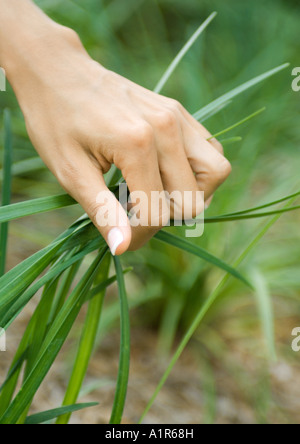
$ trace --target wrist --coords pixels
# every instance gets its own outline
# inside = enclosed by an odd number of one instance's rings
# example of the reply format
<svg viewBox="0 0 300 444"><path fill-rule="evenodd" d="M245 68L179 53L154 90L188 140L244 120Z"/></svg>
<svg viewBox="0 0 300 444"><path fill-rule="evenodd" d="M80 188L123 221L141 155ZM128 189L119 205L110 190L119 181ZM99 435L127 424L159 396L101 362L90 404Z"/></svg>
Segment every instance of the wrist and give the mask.
<svg viewBox="0 0 300 444"><path fill-rule="evenodd" d="M56 74L68 61L68 59L72 59L72 64L77 61L77 66L74 66L74 70L80 66L82 55L87 56L87 54L83 47L77 34L72 30L59 25L54 22L49 22L42 32L26 34L23 44L18 44L4 66L8 80L13 88L20 104L22 109L23 102L27 101L28 96L36 95L40 85L44 88L50 88L56 81Z"/></svg>
<svg viewBox="0 0 300 444"><path fill-rule="evenodd" d="M21 51L26 54L31 44L31 42L34 38L46 33L52 22L31 0L0 0L0 8L1 12L0 19L0 64L8 73L20 55Z"/></svg>
<svg viewBox="0 0 300 444"><path fill-rule="evenodd" d="M30 70L38 71L45 60L53 55L65 44L76 47L80 47L79 39L75 32L56 23L50 20L48 21L42 29L22 29L12 38L7 39L6 45L1 52L1 66L5 69L9 82L14 86L18 80L22 78Z"/></svg>
<svg viewBox="0 0 300 444"><path fill-rule="evenodd" d="M38 71L51 55L59 54L59 48L68 45L79 48L81 45L79 39L75 32L58 24L53 21L46 15L30 0L0 0L0 65L6 72L7 77L9 81L15 89L29 71Z"/></svg>

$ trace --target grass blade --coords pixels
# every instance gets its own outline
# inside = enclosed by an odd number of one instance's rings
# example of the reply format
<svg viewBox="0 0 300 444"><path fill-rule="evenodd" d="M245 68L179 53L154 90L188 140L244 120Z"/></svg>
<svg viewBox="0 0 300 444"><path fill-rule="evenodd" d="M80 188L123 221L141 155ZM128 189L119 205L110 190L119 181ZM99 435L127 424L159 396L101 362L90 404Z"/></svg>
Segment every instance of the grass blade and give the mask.
<svg viewBox="0 0 300 444"><path fill-rule="evenodd" d="M253 212L270 207L287 201L294 198L300 197L300 191L297 191L297 192L284 197L279 199L262 205L252 208L236 212L218 216L218 217L222 217L235 216L242 215Z"/></svg>
<svg viewBox="0 0 300 444"><path fill-rule="evenodd" d="M78 204L73 198L66 194L60 195L43 198L40 198L24 202L22 202L10 205L5 208L3 207L0 208L0 223L7 222L25 217L50 211Z"/></svg>
<svg viewBox="0 0 300 444"><path fill-rule="evenodd" d="M19 375L22 366L27 356L27 350L25 350L21 356L13 362L13 364L9 370L7 376L5 380L0 387L0 394L4 389L12 380L12 378L16 377L17 373Z"/></svg>
<svg viewBox="0 0 300 444"><path fill-rule="evenodd" d="M2 392L0 396L0 416L1 418L8 407L13 397L18 381L22 366L26 359L29 345L32 337L33 330L34 330L39 311L39 307L37 307L27 326L17 350L12 363L8 372L8 375L6 380L2 387Z"/></svg>
<svg viewBox="0 0 300 444"><path fill-rule="evenodd" d="M248 280L241 275L238 271L227 264L225 262L209 253L205 250L189 242L182 238L166 232L167 231L162 231L157 233L155 237L158 240L166 243L196 256L227 272L247 285L247 286L252 287Z"/></svg>
<svg viewBox="0 0 300 444"><path fill-rule="evenodd" d="M223 103L219 106L214 108L211 112L206 114L204 118L201 119L202 124L203 123L223 110L232 103L232 101L228 101L228 102Z"/></svg>
<svg viewBox="0 0 300 444"><path fill-rule="evenodd" d="M61 311L51 326L47 334L33 368L31 372L18 393L0 420L0 424L15 424L22 415L24 411L30 405L35 394L51 367L66 339L85 301L86 295L90 288L104 256L105 252L101 252L97 257L82 278L64 305Z"/></svg>
<svg viewBox="0 0 300 444"><path fill-rule="evenodd" d="M105 288L90 299L89 306L84 325L78 352L76 357L68 387L65 394L63 405L67 405L74 404L77 400L85 377L92 354L100 320L105 293ZM97 280L100 284L108 278L109 268L111 259L111 255L107 255L99 272L99 276L97 276ZM57 419L57 424L68 424L72 412L66 412Z"/></svg>
<svg viewBox="0 0 300 444"><path fill-rule="evenodd" d="M230 101L237 96L252 87L256 85L270 77L285 69L290 66L288 63L277 67L263 74L258 76L247 82L241 85L229 92L220 97L204 107L194 114L194 118L197 120L203 119L224 104Z"/></svg>
<svg viewBox="0 0 300 444"><path fill-rule="evenodd" d="M217 388L216 379L214 374L214 370L208 359L202 362L202 372L203 384L202 386L204 402L203 423L207 425L214 424L217 412Z"/></svg>
<svg viewBox="0 0 300 444"><path fill-rule="evenodd" d="M241 142L243 140L242 137L238 136L229 138L221 140L220 139L220 143L224 146L226 146L234 143Z"/></svg>
<svg viewBox="0 0 300 444"><path fill-rule="evenodd" d="M29 347L27 355L27 360L26 367L24 373L24 378L27 378L31 371L44 339L47 329L48 322L49 316L54 299L59 279L57 278L45 286L41 299L38 306L38 314L36 317L36 322L32 334L32 340Z"/></svg>
<svg viewBox="0 0 300 444"><path fill-rule="evenodd" d="M10 306L9 309L1 310L0 313L0 321L4 327L2 328L7 328L24 307L35 294L41 288L51 280L60 275L64 271L74 264L78 263L86 256L96 250L100 246L93 243L89 245L79 253L64 261L58 263L53 267L41 278L17 298L13 305Z"/></svg>
<svg viewBox="0 0 300 444"><path fill-rule="evenodd" d="M12 174L15 178L15 176L19 176L38 171L43 169L47 169L41 158L37 157L33 157L33 158L26 159L12 164ZM4 174L4 170L0 170L0 181L3 180Z"/></svg>
<svg viewBox="0 0 300 444"><path fill-rule="evenodd" d="M59 257L64 251L64 245L68 245L67 241L71 238L76 238L78 232L77 246L80 242L80 236L84 228L90 224L89 220L84 220L75 223L51 244L42 250L38 252L18 265L3 276L0 280L0 322L1 322L3 314L5 315L7 306L11 305L14 301L20 297L24 297L23 293L49 264ZM95 249L99 248L102 243L95 239Z"/></svg>
<svg viewBox="0 0 300 444"><path fill-rule="evenodd" d="M161 79L155 87L154 92L159 94L181 61L199 37L215 17L218 14L214 11L197 30L188 41L167 69Z"/></svg>
<svg viewBox="0 0 300 444"><path fill-rule="evenodd" d="M300 205L295 206L267 212L252 214L225 216L220 216L207 218L205 219L205 223L213 223L226 222L253 219L267 217L274 215L287 213L298 210L300 209Z"/></svg>
<svg viewBox="0 0 300 444"><path fill-rule="evenodd" d="M10 204L11 194L11 185L12 179L11 175L12 157L12 142L11 123L11 119L9 111L5 109L4 114L4 148L3 171L2 196L1 203L2 208ZM6 222L0 224L0 277L4 275L5 271L6 263L7 241L8 237L8 223Z"/></svg>
<svg viewBox="0 0 300 444"><path fill-rule="evenodd" d="M116 270L119 294L120 301L121 321L121 331L120 352L119 369L115 397L110 420L110 424L120 424L121 422L126 399L129 376L130 358L130 323L128 301L126 292L123 272L120 260L118 257L114 257L115 268Z"/></svg>
<svg viewBox="0 0 300 444"><path fill-rule="evenodd" d="M257 116L266 110L266 107L264 107L262 108L248 116L240 121L221 131L215 134L208 139L206 140L210 141L213 138L217 138L222 135L227 133L252 119L253 118Z"/></svg>
<svg viewBox="0 0 300 444"><path fill-rule="evenodd" d="M63 244L64 240L52 244L29 258L4 275L0 280L0 309L3 310L8 305L24 291L25 291L28 287L46 268L52 261L55 254Z"/></svg>
<svg viewBox="0 0 300 444"><path fill-rule="evenodd" d="M157 350L161 356L169 356L173 346L178 330L180 319L185 303L185 299L183 295L179 291L169 297L163 311L159 329L157 345Z"/></svg>
<svg viewBox="0 0 300 444"><path fill-rule="evenodd" d="M55 296L55 299L51 311L49 318L49 324L51 324L63 306L68 295L71 287L82 263L83 258L78 260L70 266L67 270L62 272L62 278ZM74 258L74 255L71 257Z"/></svg>
<svg viewBox="0 0 300 444"><path fill-rule="evenodd" d="M63 414L70 414L76 411L80 411L81 410L99 405L98 403L85 403L81 404L77 404L66 406L51 410L35 414L35 415L28 416L25 422L26 425L41 424L52 420Z"/></svg>
<svg viewBox="0 0 300 444"><path fill-rule="evenodd" d="M251 275L253 279L253 286L254 284L256 298L262 326L270 360L275 362L277 359L276 347L275 330L275 324L273 307L272 300L265 278L259 270L253 270Z"/></svg>

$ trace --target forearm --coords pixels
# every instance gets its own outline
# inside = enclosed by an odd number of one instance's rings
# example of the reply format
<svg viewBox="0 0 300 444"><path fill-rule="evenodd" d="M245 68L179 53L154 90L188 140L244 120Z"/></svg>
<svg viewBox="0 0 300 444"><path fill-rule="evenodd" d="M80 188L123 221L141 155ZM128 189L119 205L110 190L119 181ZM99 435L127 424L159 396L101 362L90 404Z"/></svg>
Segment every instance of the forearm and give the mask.
<svg viewBox="0 0 300 444"><path fill-rule="evenodd" d="M44 39L47 34L54 24L31 0L0 0L0 65L6 70L8 75L12 72L14 67L19 59L22 59L34 52L36 44L40 39Z"/></svg>
<svg viewBox="0 0 300 444"><path fill-rule="evenodd" d="M12 86L22 108L24 95L32 94L32 88L35 88L40 79L47 79L50 72L55 72L56 64L62 63L60 55L69 52L65 49L72 46L78 48L81 46L79 40L74 31L57 24L53 21L45 14L30 0L0 0L0 66L5 69L8 80Z"/></svg>

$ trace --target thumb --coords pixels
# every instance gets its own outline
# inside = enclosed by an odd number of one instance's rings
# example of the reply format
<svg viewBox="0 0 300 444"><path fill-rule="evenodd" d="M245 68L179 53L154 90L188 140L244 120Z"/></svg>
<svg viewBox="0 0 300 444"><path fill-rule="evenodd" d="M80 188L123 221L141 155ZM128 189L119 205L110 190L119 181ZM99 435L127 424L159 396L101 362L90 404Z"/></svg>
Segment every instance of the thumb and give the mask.
<svg viewBox="0 0 300 444"><path fill-rule="evenodd" d="M122 206L113 193L104 185L96 197L96 215L91 217L94 223L106 241L113 255L119 255L124 253L128 248L131 242L131 227L126 213Z"/></svg>
<svg viewBox="0 0 300 444"><path fill-rule="evenodd" d="M69 185L68 191L83 208L103 237L107 243L113 255L121 255L127 250L131 242L131 227L125 210L112 192L107 187L103 176L98 169L89 168L89 173L83 177L76 177L76 186L74 182L71 190Z"/></svg>

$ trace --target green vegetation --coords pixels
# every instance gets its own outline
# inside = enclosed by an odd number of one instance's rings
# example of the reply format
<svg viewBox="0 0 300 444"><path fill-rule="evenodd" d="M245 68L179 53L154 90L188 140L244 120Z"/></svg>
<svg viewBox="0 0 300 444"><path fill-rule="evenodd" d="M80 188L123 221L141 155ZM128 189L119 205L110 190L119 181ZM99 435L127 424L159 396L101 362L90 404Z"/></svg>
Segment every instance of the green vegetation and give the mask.
<svg viewBox="0 0 300 444"><path fill-rule="evenodd" d="M52 176L42 165L28 139L22 117L11 90L0 94L1 111L6 109L1 130L1 169L2 204L0 215L0 326L9 330L17 317L37 293L39 301L27 327L6 377L0 380L0 424L49 422L68 423L72 412L94 405L77 404L91 357L100 340L99 332L109 334L120 314L120 348L119 369L111 415L111 424L121 423L128 387L130 348L130 315L133 320L137 306L145 326L158 332L158 350L169 362L145 410L135 414L143 421L188 343L198 359L205 362L202 368L207 383L203 389L206 404L203 422L214 422L216 418L217 389L213 377L215 362L221 359L233 378L240 379L239 363L229 363L224 356L229 345L222 337L222 330L230 331L229 338L242 340L252 335L260 324L266 348L255 353L257 337L244 344L253 360L264 364L257 372L259 390L253 394L246 374L238 381L257 422L270 422L269 412L277 409L276 400L268 391L269 367L279 354L291 363L297 358L291 351L289 341L294 319L285 333L286 343L277 342L276 331L277 320L290 319L300 310L299 188L299 94L291 90L291 67L299 65L299 44L297 40L300 10L296 2L272 0L246 2L211 0L171 0L67 0L39 0L39 4L54 18L78 31L91 55L109 68L147 87L180 100L190 112L222 140L227 155L233 165L233 174L216 196L206 215L205 233L200 239L185 240L183 227L172 227L162 231L142 250L112 261L105 242L71 197L64 195ZM47 243L41 233L34 233L38 251L4 274L10 227L25 216L34 220L59 208L66 220L65 232L52 230L54 241ZM34 397L65 342L75 322L80 331L75 359L64 400L58 400L57 409L31 416L30 409ZM138 299L125 290L133 274L144 292ZM105 291L117 281L119 301L105 304ZM13 232L11 246L21 238L30 239L33 233L25 224L21 231ZM293 419L279 408L281 421L292 423ZM116 185L111 172L106 179L114 192ZM82 312L86 313L83 323L77 317ZM186 40L187 44L170 66ZM211 15L212 10L219 11L216 19ZM205 26L198 27L209 16ZM51 229L45 224L45 234ZM217 327L224 322L223 330Z"/></svg>

